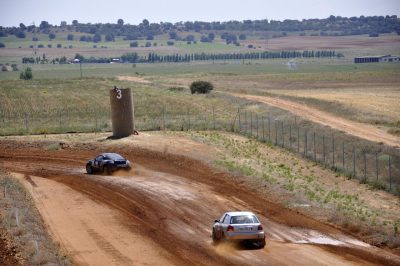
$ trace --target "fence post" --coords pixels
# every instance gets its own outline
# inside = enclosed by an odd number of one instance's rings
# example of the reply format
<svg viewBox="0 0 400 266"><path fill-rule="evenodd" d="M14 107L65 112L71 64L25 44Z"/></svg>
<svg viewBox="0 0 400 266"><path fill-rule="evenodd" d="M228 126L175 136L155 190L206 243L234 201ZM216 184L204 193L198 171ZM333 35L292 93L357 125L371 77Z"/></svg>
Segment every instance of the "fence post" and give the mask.
<svg viewBox="0 0 400 266"><path fill-rule="evenodd" d="M59 112L59 126L61 129L62 123L62 114L61 110L57 111Z"/></svg>
<svg viewBox="0 0 400 266"><path fill-rule="evenodd" d="M314 161L316 161L316 143L315 138L316 140L316 135L314 131L313 133L313 141L314 155Z"/></svg>
<svg viewBox="0 0 400 266"><path fill-rule="evenodd" d="M253 129L252 131L253 127L253 121L252 112L250 112L250 137L254 136L253 135Z"/></svg>
<svg viewBox="0 0 400 266"><path fill-rule="evenodd" d="M325 164L326 159L325 156L325 138L323 134L322 138L323 146L323 163Z"/></svg>
<svg viewBox="0 0 400 266"><path fill-rule="evenodd" d="M356 175L356 168L355 170L356 157L355 146L353 146L353 176L355 179Z"/></svg>
<svg viewBox="0 0 400 266"><path fill-rule="evenodd" d="M24 113L25 123L26 131L28 131L29 130L28 125L28 120L27 113Z"/></svg>
<svg viewBox="0 0 400 266"><path fill-rule="evenodd" d="M164 132L165 130L165 106L163 106L162 111L162 125Z"/></svg>
<svg viewBox="0 0 400 266"><path fill-rule="evenodd" d="M268 132L269 136L269 142L271 142L271 133L270 120L270 116L268 116L268 128L269 134Z"/></svg>
<svg viewBox="0 0 400 266"><path fill-rule="evenodd" d="M282 132L282 147L285 147L285 140L284 135L285 137L284 132L284 124L283 120L281 124Z"/></svg>
<svg viewBox="0 0 400 266"><path fill-rule="evenodd" d="M391 157L389 154L389 190L390 192L392 188L392 184L391 171Z"/></svg>
<svg viewBox="0 0 400 266"><path fill-rule="evenodd" d="M332 136L332 165L334 169L335 167L335 149L334 136Z"/></svg>
<svg viewBox="0 0 400 266"><path fill-rule="evenodd" d="M379 164L378 157L378 153L375 154L376 169L376 180L378 180L379 174Z"/></svg>
<svg viewBox="0 0 400 266"><path fill-rule="evenodd" d="M244 129L245 127L244 133L247 134L247 112L246 110L244 114L245 116L245 120Z"/></svg>
<svg viewBox="0 0 400 266"><path fill-rule="evenodd" d="M240 108L238 108L238 118L239 130L239 134L241 131L241 119L240 112Z"/></svg>
<svg viewBox="0 0 400 266"><path fill-rule="evenodd" d="M258 114L256 114L256 125L257 135L256 133L257 136L257 140L259 137L259 127Z"/></svg>
<svg viewBox="0 0 400 266"><path fill-rule="evenodd" d="M344 173L345 171L345 143L343 140L342 145L342 169Z"/></svg>
<svg viewBox="0 0 400 266"><path fill-rule="evenodd" d="M307 137L308 133L306 129L305 134L305 145L304 150L304 154L307 158L308 145L307 141Z"/></svg>
<svg viewBox="0 0 400 266"><path fill-rule="evenodd" d="M262 117L262 128L263 132L262 130L263 141L265 141L265 119L263 115Z"/></svg>
<svg viewBox="0 0 400 266"><path fill-rule="evenodd" d="M364 152L364 182L367 183L367 167L366 156L366 152Z"/></svg>
<svg viewBox="0 0 400 266"><path fill-rule="evenodd" d="M297 147L298 145L297 150L299 154L300 152L300 128L298 125L297 130Z"/></svg>

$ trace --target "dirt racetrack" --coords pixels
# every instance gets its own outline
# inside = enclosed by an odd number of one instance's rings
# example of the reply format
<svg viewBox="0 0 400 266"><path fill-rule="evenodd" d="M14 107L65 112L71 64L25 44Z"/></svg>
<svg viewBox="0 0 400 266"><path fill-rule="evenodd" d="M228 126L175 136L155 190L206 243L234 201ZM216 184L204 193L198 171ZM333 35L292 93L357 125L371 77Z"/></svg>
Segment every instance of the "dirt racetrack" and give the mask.
<svg viewBox="0 0 400 266"><path fill-rule="evenodd" d="M274 97L250 95L234 94L236 96L263 103L286 110L298 116L323 125L329 126L333 128L347 133L348 134L375 142L381 142L394 147L400 147L400 138L390 134L383 130L376 127L339 117L334 115L303 104Z"/></svg>
<svg viewBox="0 0 400 266"><path fill-rule="evenodd" d="M117 173L111 176L85 174L84 167L86 160L103 151L100 144L80 144L58 150L45 150L43 143L1 139L0 144L0 165L21 179L30 190L41 213L53 236L79 265L287 265L400 265L400 257L362 242L334 228L292 211L253 192L229 175L217 171L201 162L182 156L119 145L115 145L113 151L122 153L135 164L130 172ZM253 210L264 223L267 234L267 246L263 249L238 245L223 244L216 246L212 244L210 231L213 220L227 210Z"/></svg>

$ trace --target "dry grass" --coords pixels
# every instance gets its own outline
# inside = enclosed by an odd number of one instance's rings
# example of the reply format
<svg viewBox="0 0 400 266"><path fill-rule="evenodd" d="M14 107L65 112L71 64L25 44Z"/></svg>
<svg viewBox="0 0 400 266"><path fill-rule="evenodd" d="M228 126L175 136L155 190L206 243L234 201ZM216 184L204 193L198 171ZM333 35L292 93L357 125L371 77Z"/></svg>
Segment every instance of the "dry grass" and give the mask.
<svg viewBox="0 0 400 266"><path fill-rule="evenodd" d="M47 231L43 221L30 196L28 191L15 179L0 170L0 186L1 190L0 201L0 211L2 219L0 226L7 231L9 235L13 238L13 241L18 248L21 255L27 265L70 265L71 261L67 256L62 254L58 245L54 243Z"/></svg>

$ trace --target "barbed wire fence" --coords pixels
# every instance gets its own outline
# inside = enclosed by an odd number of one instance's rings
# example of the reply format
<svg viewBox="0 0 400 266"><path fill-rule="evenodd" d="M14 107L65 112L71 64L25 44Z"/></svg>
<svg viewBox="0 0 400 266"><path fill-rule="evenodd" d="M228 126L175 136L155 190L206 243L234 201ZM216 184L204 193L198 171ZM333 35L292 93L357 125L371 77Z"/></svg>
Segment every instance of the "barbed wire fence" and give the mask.
<svg viewBox="0 0 400 266"><path fill-rule="evenodd" d="M157 131L164 130L177 131L200 130L212 130L234 132L267 143L284 148L343 174L350 179L356 179L363 183L367 183L378 189L386 190L395 194L400 194L400 159L399 155L373 151L367 146L355 145L348 139L332 134L325 134L311 130L301 125L297 120L291 121L280 120L272 115L255 113L240 109L234 111L215 106L211 108L195 109L160 106L151 112L144 106L135 106L135 128L139 131ZM46 134L55 133L101 132L111 132L111 117L110 110L64 110L60 109L41 113L23 113L11 115L0 114L0 135Z"/></svg>

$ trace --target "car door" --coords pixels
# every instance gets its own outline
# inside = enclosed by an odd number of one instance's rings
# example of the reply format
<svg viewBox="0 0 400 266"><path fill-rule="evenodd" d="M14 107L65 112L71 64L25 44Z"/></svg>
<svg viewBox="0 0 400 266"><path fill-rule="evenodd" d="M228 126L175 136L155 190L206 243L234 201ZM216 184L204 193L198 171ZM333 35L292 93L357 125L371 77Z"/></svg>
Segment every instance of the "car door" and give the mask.
<svg viewBox="0 0 400 266"><path fill-rule="evenodd" d="M102 159L103 161L103 157L104 156L100 155L96 157L94 161L94 167L97 169L99 169L101 165Z"/></svg>

